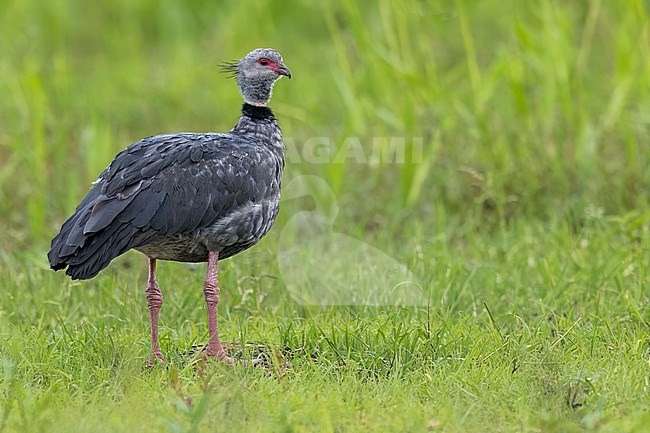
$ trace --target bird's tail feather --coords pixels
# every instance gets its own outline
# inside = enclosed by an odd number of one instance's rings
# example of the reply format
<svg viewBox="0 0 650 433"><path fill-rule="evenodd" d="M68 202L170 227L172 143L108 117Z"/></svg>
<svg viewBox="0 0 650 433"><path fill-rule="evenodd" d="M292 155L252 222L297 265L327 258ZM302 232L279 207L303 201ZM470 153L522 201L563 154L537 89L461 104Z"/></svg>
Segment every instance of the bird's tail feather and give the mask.
<svg viewBox="0 0 650 433"><path fill-rule="evenodd" d="M98 232L83 234L83 228L89 216L82 214L71 217L63 226L60 234L55 237L52 242L52 247L48 255L51 268L55 270L61 270L67 267L66 274L73 279L89 279L95 276L108 265L111 261L131 248L144 244L148 241L152 234L145 235L129 222L123 223L116 221Z"/></svg>

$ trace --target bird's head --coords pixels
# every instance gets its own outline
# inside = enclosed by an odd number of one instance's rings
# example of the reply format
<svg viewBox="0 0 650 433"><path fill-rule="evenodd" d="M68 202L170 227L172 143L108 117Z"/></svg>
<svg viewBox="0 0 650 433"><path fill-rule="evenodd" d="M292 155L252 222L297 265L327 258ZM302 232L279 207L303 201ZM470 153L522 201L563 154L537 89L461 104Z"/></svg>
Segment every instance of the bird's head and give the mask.
<svg viewBox="0 0 650 433"><path fill-rule="evenodd" d="M291 79L291 73L288 68L284 65L282 57L277 51L269 48L260 48L252 51L239 61L226 63L222 67L223 71L229 73L236 77L237 83L243 96L245 101L250 104L260 106L265 106L271 98L272 88L276 80L282 76L286 76Z"/></svg>

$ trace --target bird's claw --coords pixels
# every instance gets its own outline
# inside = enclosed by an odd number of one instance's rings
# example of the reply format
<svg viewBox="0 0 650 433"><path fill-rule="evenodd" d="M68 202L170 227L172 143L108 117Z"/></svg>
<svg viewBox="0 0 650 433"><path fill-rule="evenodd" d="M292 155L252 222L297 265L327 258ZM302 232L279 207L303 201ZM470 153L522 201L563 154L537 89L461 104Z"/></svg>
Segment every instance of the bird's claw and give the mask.
<svg viewBox="0 0 650 433"><path fill-rule="evenodd" d="M228 356L225 352L221 352L217 355L220 360L225 362L228 365L234 365L234 361L232 357Z"/></svg>
<svg viewBox="0 0 650 433"><path fill-rule="evenodd" d="M250 359L252 360L243 359L236 361L231 357L227 355L224 349L223 351L216 352L215 354L205 353L203 358L206 360L212 358L217 358L221 361L225 362L227 365L232 366L236 364L247 366L251 365L252 366L256 366L262 364L262 360L258 358Z"/></svg>
<svg viewBox="0 0 650 433"><path fill-rule="evenodd" d="M165 360L160 350L158 350L151 353L150 353L148 361L148 365L149 367L153 367L156 363L157 361L161 363L161 364L165 364Z"/></svg>

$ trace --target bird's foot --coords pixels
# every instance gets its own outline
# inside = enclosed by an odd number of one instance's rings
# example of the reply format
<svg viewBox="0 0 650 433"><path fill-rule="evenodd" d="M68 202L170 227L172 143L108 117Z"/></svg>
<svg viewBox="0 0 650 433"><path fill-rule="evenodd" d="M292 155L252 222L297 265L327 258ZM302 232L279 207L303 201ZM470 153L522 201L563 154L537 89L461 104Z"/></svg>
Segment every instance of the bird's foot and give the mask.
<svg viewBox="0 0 650 433"><path fill-rule="evenodd" d="M228 356L225 351L221 351L216 355L219 359L219 360L224 362L228 365L234 365L234 361L232 357Z"/></svg>
<svg viewBox="0 0 650 433"><path fill-rule="evenodd" d="M221 361L223 361L228 365L232 365L235 363L232 357L228 356L226 352L223 348L217 349L216 350L208 346L204 353L207 359L213 358L217 358Z"/></svg>
<svg viewBox="0 0 650 433"><path fill-rule="evenodd" d="M227 352L223 349L215 351L211 351L208 347L204 353L206 359L212 358L216 358L230 366L237 364L247 366L249 365L254 366L262 364L262 360L258 358L252 359L251 360L243 359L236 361L226 353Z"/></svg>
<svg viewBox="0 0 650 433"><path fill-rule="evenodd" d="M156 350L150 353L148 361L148 367L152 367L158 362L162 363L160 364L165 364L165 360L159 348Z"/></svg>

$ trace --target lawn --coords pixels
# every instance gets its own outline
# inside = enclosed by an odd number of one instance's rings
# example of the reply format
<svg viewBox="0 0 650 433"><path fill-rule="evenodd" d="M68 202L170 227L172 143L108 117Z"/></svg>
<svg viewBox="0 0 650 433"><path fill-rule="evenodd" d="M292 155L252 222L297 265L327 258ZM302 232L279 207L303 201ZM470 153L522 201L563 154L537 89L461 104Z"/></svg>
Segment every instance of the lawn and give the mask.
<svg viewBox="0 0 650 433"><path fill-rule="evenodd" d="M646 2L484 1L233 2L144 0L101 2L23 0L0 2L0 279L0 432L254 432L650 432L650 12ZM145 300L146 258L136 251L123 255L92 281L75 281L49 270L46 257L50 240L115 153L139 138L164 132L229 130L237 120L241 99L233 80L219 73L217 65L267 45L281 51L294 79L278 81L271 104L284 131L287 154L282 210L272 231L255 247L220 264L220 331L230 353L238 359L260 358L260 366L201 361L195 351L208 339L202 288L205 266L161 262L158 279L166 300L161 312L161 345L168 364L148 368L148 317Z"/></svg>

